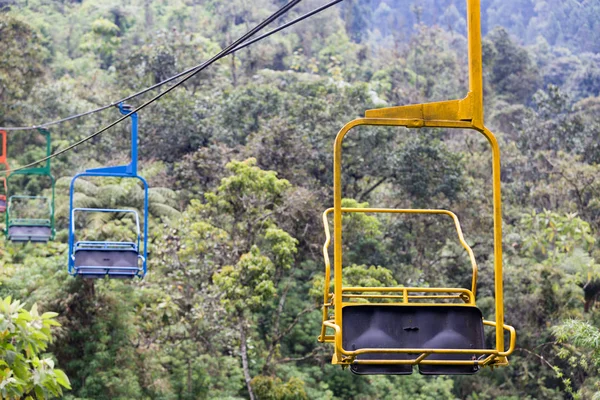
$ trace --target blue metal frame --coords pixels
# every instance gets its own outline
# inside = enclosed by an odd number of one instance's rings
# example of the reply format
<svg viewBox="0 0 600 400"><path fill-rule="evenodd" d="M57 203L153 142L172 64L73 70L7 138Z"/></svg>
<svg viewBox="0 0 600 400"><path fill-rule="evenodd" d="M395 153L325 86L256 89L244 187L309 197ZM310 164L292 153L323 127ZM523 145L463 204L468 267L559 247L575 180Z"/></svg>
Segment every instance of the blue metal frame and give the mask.
<svg viewBox="0 0 600 400"><path fill-rule="evenodd" d="M131 159L130 163L126 165L89 169L74 176L70 184L69 215L69 238L68 271L70 275L76 275L74 260L74 254L75 250L84 248L97 250L106 249L114 250L127 248L136 251L140 254L140 237L139 216L137 212L133 210L78 208L73 208L74 190L75 181L79 178L85 176L96 177L107 177L136 178L140 180L144 187L145 199L144 197L143 256L138 256L142 261L142 268L136 275L140 277L146 276L147 268L148 226L148 216L149 200L148 191L149 187L147 181L142 177L137 174L138 143L138 117L137 112L129 115L131 120ZM122 212L134 213L136 218L137 236L137 245L132 242L75 241L75 211L88 212ZM130 112L129 108L122 103L118 105L120 113L127 116Z"/></svg>
<svg viewBox="0 0 600 400"><path fill-rule="evenodd" d="M125 250L132 250L138 253L138 257L142 262L142 268L118 267L119 270L134 270L138 276L145 274L145 256L140 255L141 234L139 216L136 210L116 209L75 208L70 213L70 232L75 233L75 212L93 212L116 213L130 213L134 215L136 227L136 242L123 242L101 241L79 241L74 243L73 252L69 259L69 273L73 275L77 275L77 267L74 266L75 258L74 254L79 250L95 250L102 251ZM108 271L113 267L107 267L106 273L108 276ZM101 269L102 267L93 266L96 269ZM82 267L86 269L91 267Z"/></svg>

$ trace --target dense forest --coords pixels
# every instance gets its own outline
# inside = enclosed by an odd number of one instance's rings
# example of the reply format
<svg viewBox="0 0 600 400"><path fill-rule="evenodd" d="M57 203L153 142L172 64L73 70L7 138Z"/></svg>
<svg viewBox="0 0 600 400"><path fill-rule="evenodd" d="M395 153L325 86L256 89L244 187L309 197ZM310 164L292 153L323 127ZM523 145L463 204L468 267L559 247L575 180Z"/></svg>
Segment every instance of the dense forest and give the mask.
<svg viewBox="0 0 600 400"><path fill-rule="evenodd" d="M483 371L471 376L358 376L331 364L332 345L319 343L324 269L322 212L332 205L332 145L339 128L368 109L464 97L467 87L465 0L347 0L326 11L218 62L140 113L140 171L150 184L148 275L136 281L74 279L67 272L69 179L85 168L121 164L129 159L128 121L51 161L56 183L56 239L46 244L0 244L0 398L130 399L446 399L600 399L600 312L594 304L600 289L600 3L590 0L482 0L482 17L486 123L501 141L506 321L518 330L517 347L508 367ZM0 0L0 126L36 125L110 103L208 59L287 2L283 0L83 0ZM343 191L347 207L448 208L457 214L479 264L478 304L486 317L493 318L493 271L491 157L485 138L465 130L368 128L348 137L344 150ZM469 287L470 267L449 221L428 217L387 218L365 215L350 219L344 239L347 279L354 285L402 285ZM142 208L142 187L125 179L81 179L74 202L80 207ZM53 150L62 149L121 116L115 107L50 128ZM7 155L13 169L45 156L44 139L35 131L9 131ZM83 236L122 241L131 235L131 219L111 214L86 219L80 226ZM8 190L28 194L49 194L49 183L37 177L22 177ZM306 0L278 23L286 22L324 3ZM150 93L129 101L135 107L156 93Z"/></svg>

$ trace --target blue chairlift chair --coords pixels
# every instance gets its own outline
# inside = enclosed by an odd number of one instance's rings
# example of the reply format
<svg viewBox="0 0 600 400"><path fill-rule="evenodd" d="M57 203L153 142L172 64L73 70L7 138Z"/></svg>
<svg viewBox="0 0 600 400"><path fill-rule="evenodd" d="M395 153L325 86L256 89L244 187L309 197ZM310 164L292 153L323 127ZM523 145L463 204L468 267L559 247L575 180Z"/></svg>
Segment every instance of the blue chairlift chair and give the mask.
<svg viewBox="0 0 600 400"><path fill-rule="evenodd" d="M145 179L137 174L137 157L138 117L137 113L130 114L130 107L121 103L119 107L121 114L130 116L131 122L131 162L126 165L90 169L78 174L72 179L70 187L70 205L68 269L70 275L86 278L101 278L105 277L125 279L137 277L143 278L147 271L148 210L148 185ZM137 211L128 209L111 209L75 208L73 203L75 183L77 179L84 176L93 177L108 177L131 178L139 179L144 187L144 203L143 238L141 234L139 216ZM137 242L93 241L76 241L75 232L75 212L85 212L132 213L135 217L137 233Z"/></svg>

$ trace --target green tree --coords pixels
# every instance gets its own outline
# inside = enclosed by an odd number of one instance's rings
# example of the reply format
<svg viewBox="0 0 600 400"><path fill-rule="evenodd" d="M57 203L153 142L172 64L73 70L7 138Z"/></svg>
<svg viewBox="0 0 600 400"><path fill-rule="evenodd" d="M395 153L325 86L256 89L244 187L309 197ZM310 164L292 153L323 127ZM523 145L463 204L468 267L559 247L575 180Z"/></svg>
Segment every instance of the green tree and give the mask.
<svg viewBox="0 0 600 400"><path fill-rule="evenodd" d="M41 400L62 396L63 388L71 389L69 380L63 371L55 368L55 363L51 355L44 353L52 339L52 327L61 326L55 319L58 314L51 312L47 312L40 315L35 304L28 311L20 301L13 301L10 296L0 300L0 397L10 400L15 400L23 398L30 400L36 399Z"/></svg>
<svg viewBox="0 0 600 400"><path fill-rule="evenodd" d="M553 333L557 339L558 345L560 346L559 357L568 361L568 364L576 371L585 372L585 374L574 374L573 378L566 377L559 367L554 367L558 376L562 378L568 392L576 399L588 399L596 400L600 398L600 330L588 322L579 320L570 319L552 328ZM576 383L579 388L576 392L573 391L572 383Z"/></svg>
<svg viewBox="0 0 600 400"><path fill-rule="evenodd" d="M537 89L539 84L539 75L527 51L515 43L508 32L502 28L496 28L486 36L486 40L490 42L492 51L487 54L493 61L493 65L491 71L490 82L498 95L504 96L514 102L526 103Z"/></svg>
<svg viewBox="0 0 600 400"><path fill-rule="evenodd" d="M20 117L9 104L25 99L30 93L34 85L38 83L44 72L44 64L49 56L49 52L44 46L39 34L28 24L13 16L5 13L0 13L0 35L2 39L0 46L0 84L0 120L2 125L20 122Z"/></svg>
<svg viewBox="0 0 600 400"><path fill-rule="evenodd" d="M105 18L100 18L92 22L90 31L84 35L80 46L81 50L94 54L100 59L102 68L107 68L113 63L115 55L121 43L121 28L113 22Z"/></svg>
<svg viewBox="0 0 600 400"><path fill-rule="evenodd" d="M239 331L240 353L249 397L254 398L251 382L248 355L248 323L254 313L271 301L277 293L277 285L285 271L290 269L294 262L297 240L276 226L274 218L278 206L281 206L284 194L290 186L289 182L277 178L274 172L261 170L255 166L255 160L251 159L245 162L231 162L228 166L233 175L222 180L217 192L205 194L209 206L228 216L219 225L226 224L229 235L233 242L233 254L239 254L239 258L235 265L225 266L213 276L213 280L221 293L221 301L227 313L231 315ZM272 343L266 359L267 365L270 359L279 338ZM275 330L279 329L277 322Z"/></svg>

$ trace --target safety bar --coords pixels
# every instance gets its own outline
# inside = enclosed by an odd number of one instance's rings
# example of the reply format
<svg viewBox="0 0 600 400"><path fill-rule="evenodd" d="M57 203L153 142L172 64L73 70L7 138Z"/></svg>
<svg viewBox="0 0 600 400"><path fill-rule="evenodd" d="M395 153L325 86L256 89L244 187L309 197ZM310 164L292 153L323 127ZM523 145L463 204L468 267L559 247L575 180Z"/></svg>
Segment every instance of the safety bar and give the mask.
<svg viewBox="0 0 600 400"><path fill-rule="evenodd" d="M74 267L75 272L74 275L79 276L93 275L95 276L99 275L99 271L103 271L101 272L105 275L111 276L110 272L114 270L119 271L118 275L125 275L121 272L126 272L131 271L136 273L130 275L139 277L139 273L143 271L143 267L123 267L117 266L107 267L89 266L85 266L81 265L83 266ZM86 269L95 271L92 273L80 273L79 270L86 270Z"/></svg>
<svg viewBox="0 0 600 400"><path fill-rule="evenodd" d="M24 218L18 218L16 219L11 219L10 224L10 226L16 226L14 225L21 226L25 225L40 226L50 226L52 222L48 219L44 219Z"/></svg>
<svg viewBox="0 0 600 400"><path fill-rule="evenodd" d="M322 323L327 328L331 328L335 331L334 335L322 335L317 339L321 342L335 343L335 351L334 358L337 362L336 363L348 365L352 364L387 365L415 365L419 364L428 365L471 365L486 366L490 365L495 366L507 365L506 356L510 355L514 350L516 345L516 332L513 326L503 325L503 331L509 331L509 348L503 352L496 349L461 349L405 348L366 348L350 351L343 349L342 344L342 329L332 320L327 320ZM359 360L355 360L356 356L366 354L419 354L419 356L411 360L375 360L371 359ZM427 360L426 358L432 354L461 354L489 356L483 359L469 361L461 360ZM496 328L496 322L492 321L483 320L484 326L488 326Z"/></svg>
<svg viewBox="0 0 600 400"><path fill-rule="evenodd" d="M342 289L342 298L358 298L403 299L402 304L408 304L410 299L458 299L462 300L464 304L473 306L475 303L475 297L471 290L460 288L433 288L411 287L346 287ZM456 293L453 295L411 295L408 293ZM378 295L364 294L365 292L370 293L379 292L383 293L390 292L394 293L401 292L403 295ZM453 303L419 303L419 304L442 305L446 304L457 305ZM363 294L344 294L348 292L360 292Z"/></svg>
<svg viewBox="0 0 600 400"><path fill-rule="evenodd" d="M81 269L85 269L87 268L92 269L103 270L107 272L111 270L116 270L135 271L141 271L144 269L140 267L134 267L112 266L102 266L104 267L96 266L89 266L81 265L83 266L79 266L75 267L76 270Z"/></svg>

